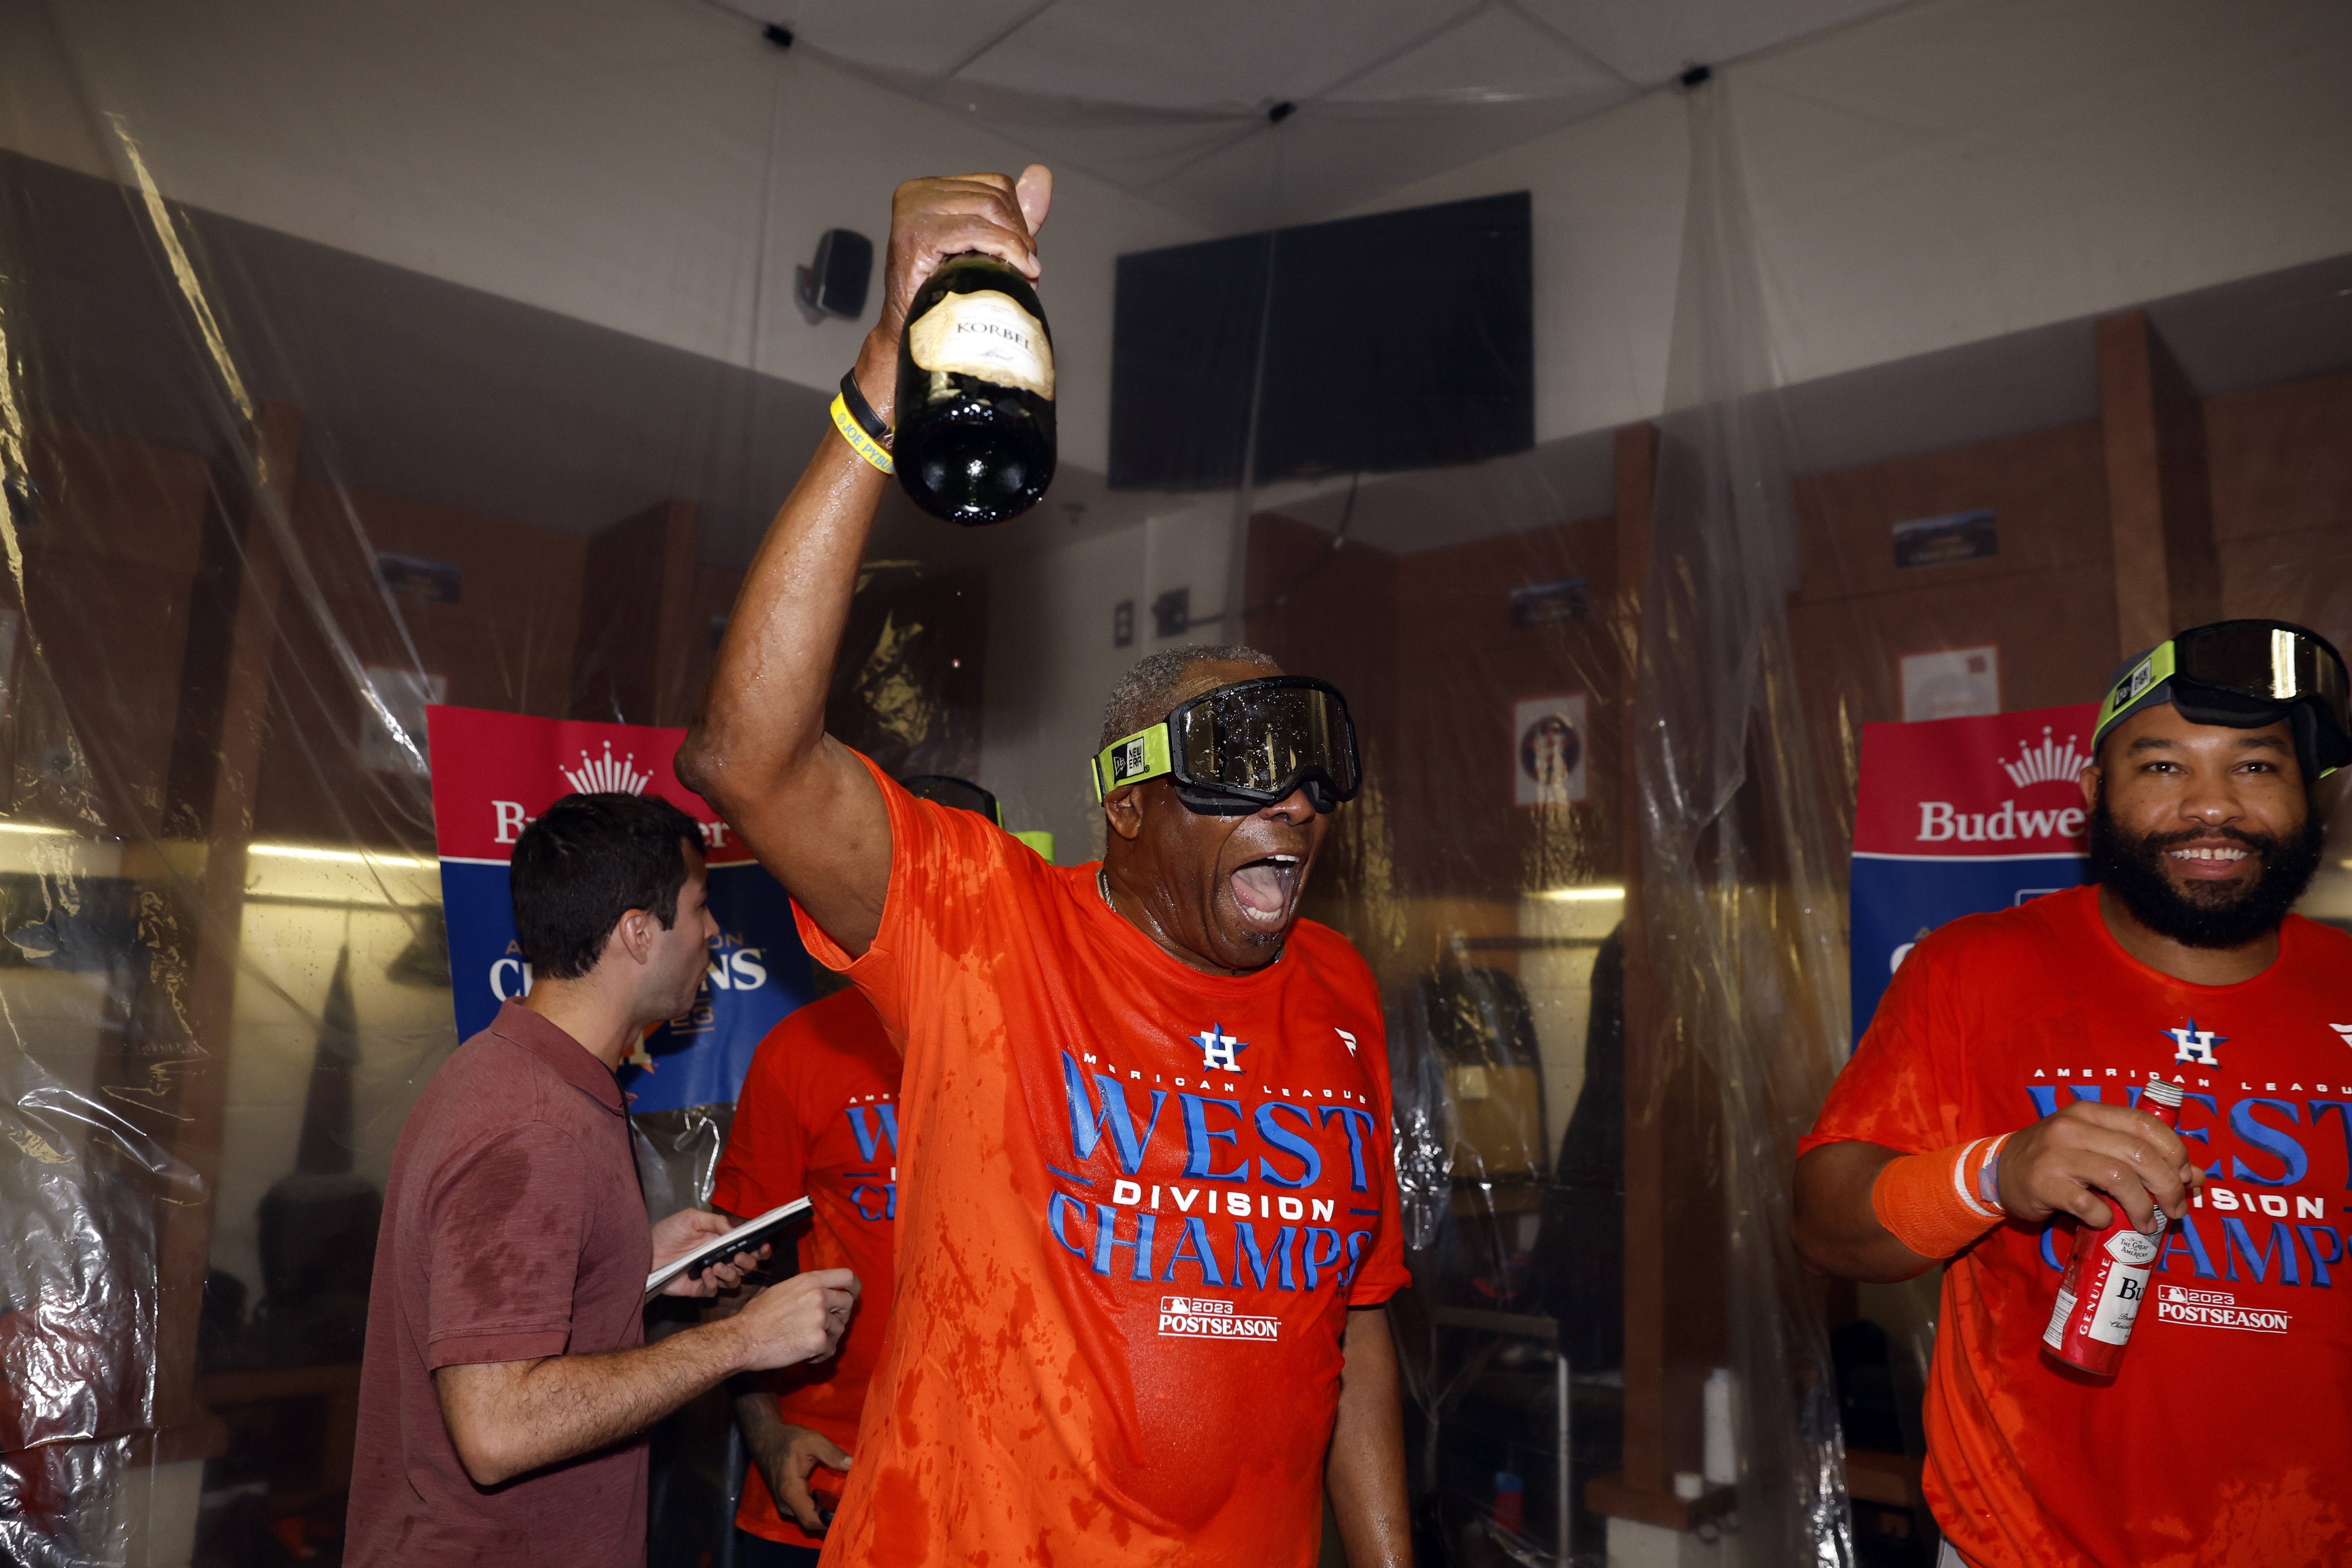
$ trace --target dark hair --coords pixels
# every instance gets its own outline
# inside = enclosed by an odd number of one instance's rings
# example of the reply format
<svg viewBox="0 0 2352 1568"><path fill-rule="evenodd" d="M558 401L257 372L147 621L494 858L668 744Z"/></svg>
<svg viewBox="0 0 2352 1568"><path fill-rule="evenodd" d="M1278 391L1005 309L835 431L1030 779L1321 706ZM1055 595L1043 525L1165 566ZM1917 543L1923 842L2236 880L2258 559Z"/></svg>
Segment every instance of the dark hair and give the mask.
<svg viewBox="0 0 2352 1568"><path fill-rule="evenodd" d="M609 935L628 910L643 910L657 917L664 930L671 929L689 868L682 845L702 843L698 824L677 805L657 796L602 793L566 795L524 829L517 844L510 867L510 889L516 929L537 978L569 979L585 976L600 961Z"/></svg>

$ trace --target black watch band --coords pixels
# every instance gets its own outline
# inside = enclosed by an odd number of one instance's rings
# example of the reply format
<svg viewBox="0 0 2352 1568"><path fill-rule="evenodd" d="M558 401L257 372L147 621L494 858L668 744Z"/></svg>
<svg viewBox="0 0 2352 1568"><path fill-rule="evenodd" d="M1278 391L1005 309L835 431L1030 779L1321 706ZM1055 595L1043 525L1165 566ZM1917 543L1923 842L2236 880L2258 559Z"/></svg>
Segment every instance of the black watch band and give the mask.
<svg viewBox="0 0 2352 1568"><path fill-rule="evenodd" d="M854 368L845 374L840 384L840 392L845 407L860 427L877 442L887 446L892 437L892 428L874 409L858 386Z"/></svg>

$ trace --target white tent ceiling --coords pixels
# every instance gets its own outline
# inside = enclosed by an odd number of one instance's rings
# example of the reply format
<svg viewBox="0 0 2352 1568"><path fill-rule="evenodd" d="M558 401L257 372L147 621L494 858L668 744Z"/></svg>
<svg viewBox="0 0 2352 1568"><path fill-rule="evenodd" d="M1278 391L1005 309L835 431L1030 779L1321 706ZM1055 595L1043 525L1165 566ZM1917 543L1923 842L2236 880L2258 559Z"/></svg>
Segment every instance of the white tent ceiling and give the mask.
<svg viewBox="0 0 2352 1568"><path fill-rule="evenodd" d="M748 17L785 27L802 47L984 124L1055 163L1082 167L1131 194L1225 232L1316 218L1375 201L1387 192L1615 106L1675 79L1693 64L1719 65L1895 7L1900 0L713 0ZM1268 117L1276 104L1295 106L1278 123Z"/></svg>

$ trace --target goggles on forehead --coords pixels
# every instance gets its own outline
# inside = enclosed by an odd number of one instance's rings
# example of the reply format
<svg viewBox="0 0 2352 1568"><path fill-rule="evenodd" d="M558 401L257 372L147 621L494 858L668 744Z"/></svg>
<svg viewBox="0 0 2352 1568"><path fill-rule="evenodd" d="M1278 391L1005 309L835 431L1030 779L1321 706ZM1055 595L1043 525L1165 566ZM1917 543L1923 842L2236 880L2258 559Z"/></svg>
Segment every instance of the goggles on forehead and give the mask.
<svg viewBox="0 0 2352 1568"><path fill-rule="evenodd" d="M2289 721L2305 779L2315 780L2352 762L2352 689L2342 658L2326 639L2294 624L2261 618L2219 622L2183 632L2120 668L2103 700L2094 735L2093 749L2123 721L2146 709L2168 702L2191 722L2244 728Z"/></svg>
<svg viewBox="0 0 2352 1568"><path fill-rule="evenodd" d="M1278 803L1304 787L1318 813L1329 813L1358 792L1360 773L1356 737L1342 694L1328 683L1306 677L1272 676L1221 687L1178 705L1163 721L1120 739L1097 754L1092 769L1097 801L1124 785L1168 775L1187 809L1202 815L1243 815Z"/></svg>

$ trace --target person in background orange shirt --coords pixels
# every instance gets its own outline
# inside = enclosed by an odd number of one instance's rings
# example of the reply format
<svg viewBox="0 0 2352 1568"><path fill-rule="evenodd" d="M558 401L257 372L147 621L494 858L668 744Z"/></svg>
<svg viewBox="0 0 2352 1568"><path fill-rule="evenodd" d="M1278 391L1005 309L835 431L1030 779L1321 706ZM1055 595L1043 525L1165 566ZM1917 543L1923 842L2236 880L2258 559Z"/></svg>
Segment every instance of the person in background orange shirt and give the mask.
<svg viewBox="0 0 2352 1568"><path fill-rule="evenodd" d="M916 799L823 730L826 689L889 461L848 432L890 419L900 334L912 297L945 258L979 250L1034 279L1051 175L1034 165L1021 175L910 181L896 193L881 315L852 373L874 418L841 412L755 555L677 765L789 889L811 954L856 983L903 1055L894 1313L824 1560L831 1563L1052 1563L1057 1568L1180 1563L1198 1568L1305 1568L1316 1560L1326 1491L1352 1568L1410 1563L1399 1376L1383 1304L1405 1282L1383 1022L1373 976L1340 935L1298 915L1299 900L1335 812L1357 792L1360 760L1341 694L1240 647L1172 649L1145 658L1111 693L1093 771L1107 835L1103 863L1058 868L973 816ZM1002 294L968 309L978 331L1019 307ZM1006 340L1034 355L1044 334L1023 328Z"/></svg>
<svg viewBox="0 0 2352 1568"><path fill-rule="evenodd" d="M762 1040L749 1068L709 1203L739 1223L805 1194L813 1200L812 1226L803 1243L802 1268L850 1269L863 1287L858 1305L832 1360L806 1364L782 1376L740 1378L733 1393L738 1422L752 1461L736 1518L740 1568L803 1568L816 1562L827 1513L812 1485L836 1499L890 1315L897 1207L898 1100L903 1062L873 1008L853 986L790 1013ZM963 780L931 774L904 781L909 794L1000 820L994 795Z"/></svg>

